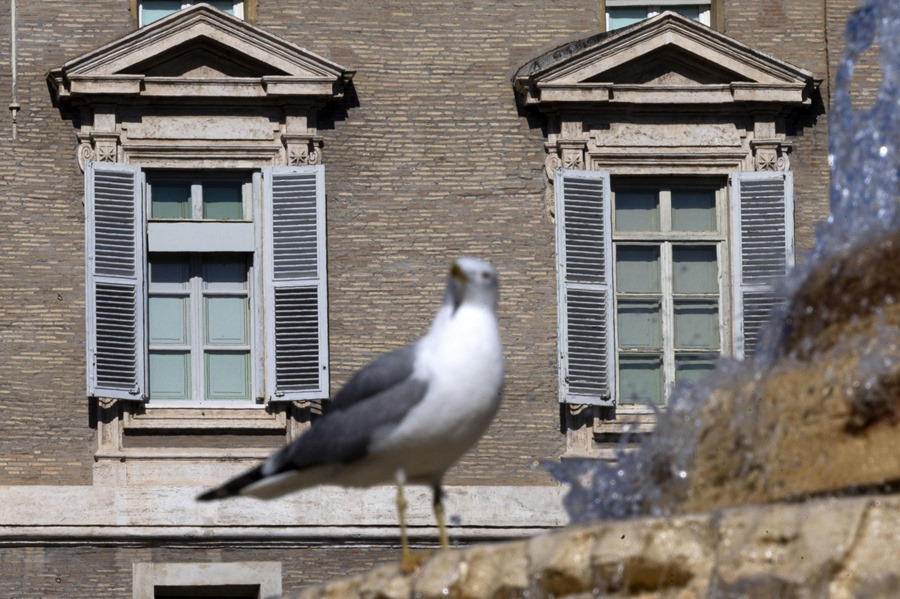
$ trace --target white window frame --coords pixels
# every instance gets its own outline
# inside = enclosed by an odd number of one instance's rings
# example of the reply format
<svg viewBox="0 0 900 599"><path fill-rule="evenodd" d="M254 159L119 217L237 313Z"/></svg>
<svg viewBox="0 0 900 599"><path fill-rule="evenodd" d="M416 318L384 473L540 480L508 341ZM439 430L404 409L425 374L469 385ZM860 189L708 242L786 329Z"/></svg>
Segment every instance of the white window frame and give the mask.
<svg viewBox="0 0 900 599"><path fill-rule="evenodd" d="M326 261L324 167L320 165L297 167L267 167L251 174L252 221L145 220L151 205L143 171L137 165L88 162L85 173L87 270L88 396L147 401L146 366L149 348L146 330L148 253L242 253L254 256L248 276L251 296L251 351L254 355L252 401L216 400L222 408L262 407L263 402L321 400L329 398L327 265ZM95 191L99 183L104 211L100 220L94 217ZM182 407L209 407L211 403L192 400ZM101 285L117 287L99 296L93 291ZM130 318L119 327L120 313L126 313ZM167 401L166 405L154 404L162 409L175 406ZM94 251L99 238L102 253ZM278 180L277 198L272 185ZM99 382L101 365L104 379ZM101 336L97 323L103 324Z"/></svg>
<svg viewBox="0 0 900 599"><path fill-rule="evenodd" d="M244 0L234 0L233 4L234 6L234 16L244 20ZM138 16L138 26L141 27L145 26L144 11L144 0L138 0L137 4ZM181 0L180 10L184 9L204 1L205 0Z"/></svg>
<svg viewBox="0 0 900 599"><path fill-rule="evenodd" d="M648 11L647 19L653 17L666 11L668 6L680 6L695 5L706 8L701 8L699 22L704 25L711 26L711 14L712 0L651 0L650 2L638 0L606 0L604 12L605 24L606 31L610 31L610 19L609 8L646 8Z"/></svg>
<svg viewBox="0 0 900 599"><path fill-rule="evenodd" d="M645 412L652 408L642 403L623 403L621 395L621 381L619 377L619 358L621 351L619 344L618 304L622 293L617 290L617 254L619 245L659 247L661 276L660 287L662 329L663 383L663 404L658 409L666 406L675 383L674 310L674 295L672 273L672 245L715 245L717 249L719 317L719 355L730 355L732 345L729 321L731 313L729 294L729 275L730 249L728 245L728 229L731 221L728 214L727 183L724 179L674 176L664 178L644 177L629 177L625 181L613 175L611 179L611 232L613 253L610 257L612 272L610 284L613 303L611 318L614 322L613 357L616 382L614 392L617 408L623 412ZM706 188L715 190L716 232L681 231L665 230L664 225L671 225L671 192L673 188ZM624 188L655 190L659 195L660 222L661 232L654 234L643 232L618 231L616 224L616 194Z"/></svg>
<svg viewBox="0 0 900 599"><path fill-rule="evenodd" d="M156 599L158 587L176 587L180 589L202 591L225 587L256 587L257 596L263 598L282 596L282 562L231 562L227 563L134 563L132 569L132 599Z"/></svg>
<svg viewBox="0 0 900 599"><path fill-rule="evenodd" d="M258 328L256 306L259 298L254 283L256 278L253 254L233 253L243 257L247 265L247 283L244 291L212 291L204 288L202 274L198 276L196 272L202 272L202 257L207 252L178 252L187 257L189 276L188 286L181 291L156 290L148 277L146 284L148 295L147 303L148 325L150 312L149 305L151 296L187 297L189 302L188 309L190 342L184 346L151 346L148 327L148 360L147 365L148 395L147 408L218 407L252 407L257 405L260 370L258 365L261 350L254 332ZM249 397L244 400L206 399L205 376L206 367L204 361L207 350L203 307L205 298L214 296L245 296L248 301L248 347L209 346L215 351L249 350L250 355L249 382ZM150 384L152 374L149 361L150 351L187 351L189 355L191 384L189 390L190 398L182 400L174 399L153 399ZM151 261L148 255L148 268Z"/></svg>

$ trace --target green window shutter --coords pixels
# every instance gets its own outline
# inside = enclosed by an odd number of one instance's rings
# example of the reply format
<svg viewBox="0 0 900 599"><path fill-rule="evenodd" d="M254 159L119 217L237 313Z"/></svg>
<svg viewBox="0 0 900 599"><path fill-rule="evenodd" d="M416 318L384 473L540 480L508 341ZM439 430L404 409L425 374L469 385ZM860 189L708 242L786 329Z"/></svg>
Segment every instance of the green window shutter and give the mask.
<svg viewBox="0 0 900 599"><path fill-rule="evenodd" d="M570 170L557 170L555 180L556 251L557 256L560 398L561 402L609 406L614 404L614 339L612 309L611 266L611 227L609 174L605 172Z"/></svg>
<svg viewBox="0 0 900 599"><path fill-rule="evenodd" d="M753 355L759 342L759 336L773 309L782 299L776 292L775 285L794 263L793 189L792 172L738 172L731 175L732 199L731 213L732 221L732 248L734 356L739 359Z"/></svg>
<svg viewBox="0 0 900 599"><path fill-rule="evenodd" d="M266 328L266 388L269 401L289 401L327 398L329 390L324 170L319 165L306 167L272 167L264 170L264 240Z"/></svg>
<svg viewBox="0 0 900 599"><path fill-rule="evenodd" d="M143 176L138 167L131 165L88 162L85 169L87 292L87 366L88 392L90 396L137 400L146 399L146 340L144 311L145 217L143 206Z"/></svg>

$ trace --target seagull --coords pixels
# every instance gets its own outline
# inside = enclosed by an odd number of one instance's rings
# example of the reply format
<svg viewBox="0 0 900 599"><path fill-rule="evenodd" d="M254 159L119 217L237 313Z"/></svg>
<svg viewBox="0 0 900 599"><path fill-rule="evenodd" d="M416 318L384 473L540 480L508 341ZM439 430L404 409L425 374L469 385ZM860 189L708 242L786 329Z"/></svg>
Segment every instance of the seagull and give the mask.
<svg viewBox="0 0 900 599"><path fill-rule="evenodd" d="M472 257L460 257L452 263L443 300L428 332L415 343L383 354L354 375L330 402L325 402L324 412L303 435L271 455L264 463L196 497L200 501L217 500L239 495L271 500L294 491L321 485L360 487L396 482L401 539L401 566L408 571L416 567L406 538L404 484L430 485L442 549L449 549L443 504L442 477L483 435L499 408L504 376L504 359L496 315L499 288L497 271L488 263Z"/></svg>

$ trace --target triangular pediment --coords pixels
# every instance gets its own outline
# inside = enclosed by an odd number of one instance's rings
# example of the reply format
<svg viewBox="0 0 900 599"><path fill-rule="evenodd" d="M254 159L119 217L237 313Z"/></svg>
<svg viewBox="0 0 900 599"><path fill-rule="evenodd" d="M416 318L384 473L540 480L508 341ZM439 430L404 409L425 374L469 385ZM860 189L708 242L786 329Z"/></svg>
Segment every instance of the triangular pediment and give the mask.
<svg viewBox="0 0 900 599"><path fill-rule="evenodd" d="M337 96L353 73L342 66L205 4L199 4L169 16L102 47L69 61L62 67L51 72L49 78L59 97L113 95L191 95L191 90L202 96L263 96L268 95Z"/></svg>
<svg viewBox="0 0 900 599"><path fill-rule="evenodd" d="M763 53L694 21L672 12L667 12L629 27L579 40L556 48L531 61L518 70L513 82L528 104L568 102L628 102L666 103L673 100L698 103L719 103L731 101L769 101L783 103L804 103L817 80L808 71Z"/></svg>

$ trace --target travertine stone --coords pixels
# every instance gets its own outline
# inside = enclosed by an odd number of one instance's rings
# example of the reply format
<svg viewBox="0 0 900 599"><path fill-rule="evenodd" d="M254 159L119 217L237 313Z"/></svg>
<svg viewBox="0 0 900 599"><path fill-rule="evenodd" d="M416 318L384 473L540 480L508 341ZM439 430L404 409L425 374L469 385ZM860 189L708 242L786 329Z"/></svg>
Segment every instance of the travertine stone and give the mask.
<svg viewBox="0 0 900 599"><path fill-rule="evenodd" d="M589 597L626 598L719 599L727 597L816 599L820 597L849 598L895 597L899 579L896 572L896 547L900 545L900 495L818 499L805 503L745 506L700 514L597 523L511 543L479 546L464 550L438 552L413 575L403 575L397 565L385 566L367 575L307 590L298 596L303 599L325 597L494 599L527 597L531 598L584 599Z"/></svg>

